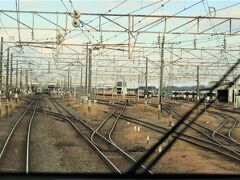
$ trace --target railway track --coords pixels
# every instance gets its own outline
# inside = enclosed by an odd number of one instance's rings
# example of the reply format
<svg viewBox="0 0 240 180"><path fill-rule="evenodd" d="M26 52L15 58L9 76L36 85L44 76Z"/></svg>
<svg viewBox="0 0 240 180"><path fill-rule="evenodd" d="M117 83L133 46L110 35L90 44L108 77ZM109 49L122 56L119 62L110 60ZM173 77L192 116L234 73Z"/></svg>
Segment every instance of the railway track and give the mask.
<svg viewBox="0 0 240 180"><path fill-rule="evenodd" d="M79 134L87 141L110 168L113 172L122 174L131 164L137 160L134 159L125 152L115 144L113 142L111 139L105 137L101 134L98 131L103 125L100 126L97 131L93 129L83 121L78 119L78 118L58 102L52 99L49 99L53 106L57 109L59 118L63 118L70 123ZM104 121L106 122L112 115L110 114L112 114L120 108L120 106L117 107L119 108L114 109ZM52 115L54 114L56 115L57 113L52 112L48 112ZM149 173L151 173L150 170Z"/></svg>
<svg viewBox="0 0 240 180"><path fill-rule="evenodd" d="M29 173L30 169L30 158L31 142L30 144L31 138L31 133L32 123L36 113L36 109L40 100L41 97L39 95L35 95L30 103L19 119L17 120L12 128L5 141L0 153L0 171L5 172L14 172ZM30 111L32 107L33 111Z"/></svg>
<svg viewBox="0 0 240 180"><path fill-rule="evenodd" d="M235 160L240 161L240 158L235 156L231 154L221 150L222 147L217 143L212 142L198 137L186 134L181 134L177 131L176 130L173 134L173 137L176 137L186 142L194 145L201 148L210 150L219 154ZM166 128L152 123L146 122L145 120L141 120L136 118L129 117L125 115L121 115L123 116L119 117L125 120L142 126L149 129L160 133L165 134L169 129Z"/></svg>
<svg viewBox="0 0 240 180"><path fill-rule="evenodd" d="M209 141L209 138L205 139L194 136L193 136L186 134L178 134L180 133L176 131L174 135L172 136L177 136L178 138L187 142L206 149L219 153L229 158L239 161L240 159L238 151L233 150L225 147L222 147L222 144L220 144L217 142L213 140ZM164 134L165 133L169 130L168 129L161 126L157 125L131 117L127 117L126 115L122 114L120 114L120 118L143 126L144 127L151 129L151 130L159 132ZM209 137L209 136L197 128L191 126L191 128L192 128L198 132L199 132L204 135ZM119 114L113 114L117 117L119 117ZM205 127L201 125L197 123L200 127ZM115 106L111 104L109 104L107 105L113 106ZM179 114L178 114L179 116L181 115ZM188 123L184 124L187 125L187 124Z"/></svg>
<svg viewBox="0 0 240 180"><path fill-rule="evenodd" d="M232 137L232 131L234 130L238 123L238 119L232 116L225 113L221 113L217 111L206 110L211 114L216 115L223 119L223 121L219 126L219 127L214 130L211 129L196 122L194 122L192 126L189 128L193 128L194 126L197 126L197 129L195 127L194 130L200 129L204 130L199 132L201 133L204 131L205 131L204 135L208 134L216 141L224 145L230 146L233 145L233 146L240 145L238 141L233 138ZM172 113L174 113L181 118L182 116L181 114L175 111ZM169 106L166 106L165 111L169 113ZM219 131L223 129L225 130L221 131ZM180 106L178 105L176 104L176 106ZM235 150L238 151L240 150Z"/></svg>
<svg viewBox="0 0 240 180"><path fill-rule="evenodd" d="M227 140L231 140L230 138L222 134L223 133L215 132L218 136L222 138L221 139L219 142L219 138L217 139L213 136L214 130L213 130L198 123L194 122L193 123L192 125L189 125L190 120L186 120L183 124L194 130L199 133L208 140L210 141L208 142L213 142L219 146L217 147L220 147L226 152L237 159L240 159L240 154L239 150L228 145L225 145L226 138ZM177 119L182 118L182 115L174 110L173 111L173 118ZM163 108L165 111L169 113L169 109L165 108Z"/></svg>
<svg viewBox="0 0 240 180"><path fill-rule="evenodd" d="M228 144L226 145L231 146L239 146L240 144L240 142L234 138L233 139L232 134L234 130L238 124L239 120L235 117L227 114L218 112L219 111L214 111L208 110L207 112L211 114L213 114L221 118L222 119L222 123L213 131L212 136L216 139L218 139L218 137L216 137L218 134L218 132L226 137L228 137L227 142Z"/></svg>
<svg viewBox="0 0 240 180"><path fill-rule="evenodd" d="M184 141L199 147L202 148L215 152L229 159L229 158L237 161L238 162L240 161L240 157L238 155L227 149L217 142L213 141L214 140L211 141L201 138L193 136L186 134L180 134L176 131L173 135ZM114 106L115 108L112 112L111 114L117 118L125 120L131 122L135 123L159 133L165 133L169 130L168 129L155 124L150 123L143 120L140 120L135 118L129 117L123 114L120 109L117 112L117 107L119 107L119 105L108 104L111 106ZM57 113L56 113L38 108L37 110L42 112L45 111L51 115L56 117L60 117L61 114ZM106 140L104 141L112 142L109 140L109 136L108 138L104 137L99 132L95 130L95 134L94 136L98 137L98 139L101 138ZM83 121L76 118L72 113L68 113L67 117L73 121L76 122ZM89 126L85 124L85 126L88 126L88 129L91 129L91 132L94 132L94 130L90 127ZM90 133L89 132L88 137L89 139L89 137ZM103 152L106 153L107 151ZM105 135L107 135L106 132Z"/></svg>

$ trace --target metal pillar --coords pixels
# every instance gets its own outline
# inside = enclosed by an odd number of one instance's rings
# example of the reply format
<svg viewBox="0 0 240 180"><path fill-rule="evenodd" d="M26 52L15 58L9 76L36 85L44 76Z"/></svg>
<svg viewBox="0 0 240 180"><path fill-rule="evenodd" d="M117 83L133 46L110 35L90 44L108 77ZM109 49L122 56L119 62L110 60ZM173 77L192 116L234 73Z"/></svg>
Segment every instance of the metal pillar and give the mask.
<svg viewBox="0 0 240 180"><path fill-rule="evenodd" d="M66 90L66 75L64 75L63 84L65 92Z"/></svg>
<svg viewBox="0 0 240 180"><path fill-rule="evenodd" d="M13 88L12 84L13 76L13 54L11 54L10 68L10 90L14 89Z"/></svg>
<svg viewBox="0 0 240 180"><path fill-rule="evenodd" d="M21 68L20 73L20 90L22 90L22 77L23 73Z"/></svg>
<svg viewBox="0 0 240 180"><path fill-rule="evenodd" d="M0 90L2 90L2 69L3 55L3 37L1 37L1 41L0 52Z"/></svg>
<svg viewBox="0 0 240 180"><path fill-rule="evenodd" d="M67 81L67 88L68 92L70 89L70 67L68 65L68 72L67 76L68 74Z"/></svg>
<svg viewBox="0 0 240 180"><path fill-rule="evenodd" d="M200 95L199 84L199 66L197 66L197 103L198 103L200 99ZM197 109L199 110L199 106Z"/></svg>
<svg viewBox="0 0 240 180"><path fill-rule="evenodd" d="M92 95L92 91L91 93L92 89L92 83L91 85L92 81L91 83L92 79L92 49L89 49L89 73L88 77L89 75L88 82L88 111L91 111L91 107Z"/></svg>
<svg viewBox="0 0 240 180"><path fill-rule="evenodd" d="M80 89L82 90L83 85L83 81L82 76L83 75L82 70L82 66L81 68L80 81Z"/></svg>
<svg viewBox="0 0 240 180"><path fill-rule="evenodd" d="M87 42L86 51L86 64L85 77L85 89L84 87L86 94L88 91L88 57L89 59L88 53L89 49L88 48L88 44Z"/></svg>
<svg viewBox="0 0 240 180"><path fill-rule="evenodd" d="M70 89L69 87L71 94L72 92L72 76L69 76L70 84L69 82L70 85Z"/></svg>
<svg viewBox="0 0 240 180"><path fill-rule="evenodd" d="M147 107L148 90L148 57L146 57L146 63L145 78L145 94L144 92L145 100L145 111Z"/></svg>
<svg viewBox="0 0 240 180"><path fill-rule="evenodd" d="M139 92L140 80L140 74L138 74L138 86L137 99L139 103Z"/></svg>
<svg viewBox="0 0 240 180"><path fill-rule="evenodd" d="M28 92L28 70L26 70L25 73L25 87L27 94Z"/></svg>
<svg viewBox="0 0 240 180"><path fill-rule="evenodd" d="M16 82L15 80L16 84L15 83L16 90L18 87L18 61L16 61Z"/></svg>
<svg viewBox="0 0 240 180"><path fill-rule="evenodd" d="M48 73L50 73L50 61L48 61Z"/></svg>
<svg viewBox="0 0 240 180"><path fill-rule="evenodd" d="M161 60L160 73L160 77L159 92L159 98L158 111L159 111L158 115L158 119L161 119L162 115L162 102L163 88L162 90L163 86L163 79L164 63L164 45L165 41L166 25L166 17L165 19L164 32L162 41L161 50ZM159 47L160 45L160 38L159 40Z"/></svg>
<svg viewBox="0 0 240 180"><path fill-rule="evenodd" d="M164 47L165 37L164 35L162 40L161 55L161 59L160 74L160 78L159 93L159 99L158 112L159 110L158 118L159 120L162 116L162 106L163 90L163 78L164 62Z"/></svg>
<svg viewBox="0 0 240 180"><path fill-rule="evenodd" d="M6 73L6 83L5 83L6 85L5 90L6 88L5 93L6 99L9 99L9 48L7 48L7 58Z"/></svg>

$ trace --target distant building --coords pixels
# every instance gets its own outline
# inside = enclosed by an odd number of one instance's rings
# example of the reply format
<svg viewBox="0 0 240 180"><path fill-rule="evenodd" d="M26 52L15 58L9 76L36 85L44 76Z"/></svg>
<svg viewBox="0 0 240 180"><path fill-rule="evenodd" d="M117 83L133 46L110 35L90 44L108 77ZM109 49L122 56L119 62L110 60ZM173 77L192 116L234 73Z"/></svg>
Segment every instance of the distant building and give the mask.
<svg viewBox="0 0 240 180"><path fill-rule="evenodd" d="M235 84L232 82L228 81L223 83L217 88L217 98L219 102L230 102L234 103L235 101L235 96L239 95L240 93L240 86L239 84Z"/></svg>
<svg viewBox="0 0 240 180"><path fill-rule="evenodd" d="M127 93L127 82L126 84L125 80L117 80L115 84L116 89L116 93L119 95L126 95Z"/></svg>

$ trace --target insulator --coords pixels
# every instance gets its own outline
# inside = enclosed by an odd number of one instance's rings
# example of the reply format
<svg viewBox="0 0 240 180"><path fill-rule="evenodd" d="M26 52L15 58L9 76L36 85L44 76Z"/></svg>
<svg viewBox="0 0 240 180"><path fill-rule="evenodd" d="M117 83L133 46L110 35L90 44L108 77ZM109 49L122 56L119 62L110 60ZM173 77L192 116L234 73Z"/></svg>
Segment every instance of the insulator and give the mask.
<svg viewBox="0 0 240 180"><path fill-rule="evenodd" d="M196 50L196 39L194 39L194 47Z"/></svg>
<svg viewBox="0 0 240 180"><path fill-rule="evenodd" d="M77 19L80 18L81 13L78 11L74 10L74 12L72 14L73 17Z"/></svg>
<svg viewBox="0 0 240 180"><path fill-rule="evenodd" d="M224 39L224 42L223 49L226 49L226 39Z"/></svg>
<svg viewBox="0 0 240 180"><path fill-rule="evenodd" d="M73 27L77 28L78 27L80 26L80 21L77 19L73 19L72 23Z"/></svg>
<svg viewBox="0 0 240 180"><path fill-rule="evenodd" d="M59 46L62 42L62 40L58 39L56 41L57 46L58 44Z"/></svg>
<svg viewBox="0 0 240 180"><path fill-rule="evenodd" d="M60 34L57 34L56 37L57 40L60 40L64 37Z"/></svg>

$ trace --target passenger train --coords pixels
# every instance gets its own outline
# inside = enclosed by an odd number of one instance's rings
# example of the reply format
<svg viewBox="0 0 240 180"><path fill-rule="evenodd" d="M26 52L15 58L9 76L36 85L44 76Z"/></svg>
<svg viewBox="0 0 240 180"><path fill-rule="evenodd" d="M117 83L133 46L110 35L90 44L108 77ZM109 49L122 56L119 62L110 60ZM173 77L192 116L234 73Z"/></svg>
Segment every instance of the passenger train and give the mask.
<svg viewBox="0 0 240 180"><path fill-rule="evenodd" d="M172 91L171 94L171 98L175 100L181 100L192 101L196 101L197 99L197 92L195 91ZM210 102L216 99L216 92L214 92L210 93L209 90L204 90L200 91L200 99L206 98L206 102Z"/></svg>

